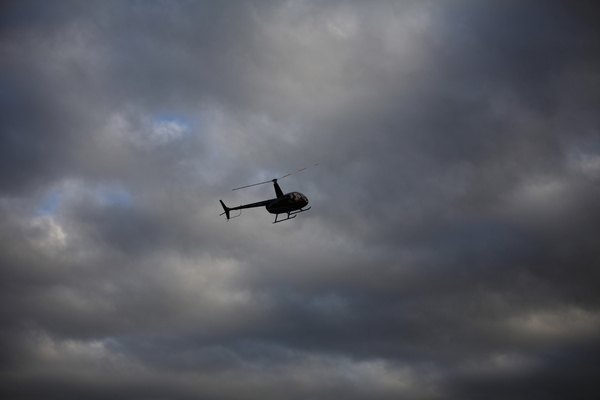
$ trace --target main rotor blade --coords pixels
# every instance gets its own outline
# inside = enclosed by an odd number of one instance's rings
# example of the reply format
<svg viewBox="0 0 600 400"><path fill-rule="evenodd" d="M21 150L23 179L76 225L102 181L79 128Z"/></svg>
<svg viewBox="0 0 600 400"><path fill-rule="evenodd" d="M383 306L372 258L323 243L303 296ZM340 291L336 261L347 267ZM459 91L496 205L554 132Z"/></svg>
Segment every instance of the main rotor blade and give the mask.
<svg viewBox="0 0 600 400"><path fill-rule="evenodd" d="M231 190L233 191L241 189L250 187L273 182L274 181L270 180L264 182L252 184L240 187Z"/></svg>
<svg viewBox="0 0 600 400"><path fill-rule="evenodd" d="M301 172L309 168L308 166L306 167L305 167L301 169L300 169L295 173ZM281 178L278 179L281 179L288 176L292 175L292 173L288 173L290 174L285 175ZM317 163L312 166L313 167L315 167L319 165L319 163Z"/></svg>
<svg viewBox="0 0 600 400"><path fill-rule="evenodd" d="M297 171L300 172L307 169L308 168L310 167L305 167ZM319 165L319 163L317 163L312 166L315 167Z"/></svg>
<svg viewBox="0 0 600 400"><path fill-rule="evenodd" d="M255 186L269 183L273 183L273 182L287 177L293 174L291 173L289 173L279 178L258 183L248 185L240 187L231 190L233 191L241 189ZM303 171L310 167L305 167L301 169L296 172L299 172ZM314 164L314 166L320 165L319 164L319 163Z"/></svg>

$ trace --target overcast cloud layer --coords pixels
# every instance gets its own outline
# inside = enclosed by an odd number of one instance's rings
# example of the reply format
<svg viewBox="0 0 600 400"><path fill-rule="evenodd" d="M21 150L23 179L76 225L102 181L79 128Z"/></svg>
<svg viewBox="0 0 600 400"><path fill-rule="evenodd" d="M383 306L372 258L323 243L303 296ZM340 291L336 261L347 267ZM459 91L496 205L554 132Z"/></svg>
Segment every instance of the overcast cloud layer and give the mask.
<svg viewBox="0 0 600 400"><path fill-rule="evenodd" d="M454 1L377 2L265 1L222 2L182 1L14 1L0 5L0 387L2 398L119 399L592 399L597 395L600 366L600 15L592 4L551 1ZM227 223L218 200L232 206L274 197L270 184L233 192L232 188L281 176L296 172L280 182L284 191L298 190L308 196L312 210L275 226L265 209L249 209Z"/></svg>

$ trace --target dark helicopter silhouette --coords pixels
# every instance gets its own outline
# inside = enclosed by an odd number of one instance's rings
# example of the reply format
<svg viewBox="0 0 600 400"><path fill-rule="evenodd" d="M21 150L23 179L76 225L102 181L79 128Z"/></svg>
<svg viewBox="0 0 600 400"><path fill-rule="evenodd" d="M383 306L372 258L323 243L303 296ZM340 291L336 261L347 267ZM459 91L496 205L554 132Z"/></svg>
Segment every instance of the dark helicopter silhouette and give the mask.
<svg viewBox="0 0 600 400"><path fill-rule="evenodd" d="M310 210L311 207L304 208L309 202L306 196L299 192L292 192L284 194L277 181L291 175L287 174L280 178L232 189L236 190L264 184L273 182L275 192L277 197L271 199L230 208L225 205L221 199L220 202L224 210L220 215L226 214L227 220L240 216L242 212L234 217L230 217L230 211L232 211L265 206L267 211L275 215L275 219L274 223L282 222L296 217L298 213ZM279 214L287 214L287 218L278 221ZM308 168L308 166L297 171L300 172Z"/></svg>

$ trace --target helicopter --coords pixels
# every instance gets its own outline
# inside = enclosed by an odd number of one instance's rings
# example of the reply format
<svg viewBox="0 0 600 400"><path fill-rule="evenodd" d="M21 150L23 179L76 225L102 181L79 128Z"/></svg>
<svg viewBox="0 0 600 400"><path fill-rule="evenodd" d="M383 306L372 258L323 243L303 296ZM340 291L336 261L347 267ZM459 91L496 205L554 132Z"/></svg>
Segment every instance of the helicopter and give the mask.
<svg viewBox="0 0 600 400"><path fill-rule="evenodd" d="M227 221L231 219L240 216L242 209L261 207L264 206L268 212L275 215L275 223L283 222L296 217L299 213L307 211L312 207L304 208L309 202L306 196L299 192L292 192L284 194L277 181L291 175L291 173L281 177L267 181L244 186L232 189L232 191L269 183L273 183L276 196L275 198L253 203L242 205L235 207L227 207L221 199L220 202L224 210L220 215L226 215ZM240 210L240 214L230 218L230 211ZM283 219L278 219L280 214L287 214L287 218ZM300 172L308 168L308 166L297 171Z"/></svg>

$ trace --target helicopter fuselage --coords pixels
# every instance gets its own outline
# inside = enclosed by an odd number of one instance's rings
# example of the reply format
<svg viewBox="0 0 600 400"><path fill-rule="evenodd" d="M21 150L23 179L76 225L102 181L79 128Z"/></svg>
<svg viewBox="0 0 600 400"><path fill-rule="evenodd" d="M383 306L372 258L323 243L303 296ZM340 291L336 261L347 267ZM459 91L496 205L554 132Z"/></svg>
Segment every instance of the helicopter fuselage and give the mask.
<svg viewBox="0 0 600 400"><path fill-rule="evenodd" d="M271 200L270 203L266 204L266 208L269 213L276 214L287 213L295 211L304 208L308 203L308 198L301 193L297 192L292 192L286 194L281 197L276 198Z"/></svg>

